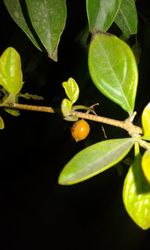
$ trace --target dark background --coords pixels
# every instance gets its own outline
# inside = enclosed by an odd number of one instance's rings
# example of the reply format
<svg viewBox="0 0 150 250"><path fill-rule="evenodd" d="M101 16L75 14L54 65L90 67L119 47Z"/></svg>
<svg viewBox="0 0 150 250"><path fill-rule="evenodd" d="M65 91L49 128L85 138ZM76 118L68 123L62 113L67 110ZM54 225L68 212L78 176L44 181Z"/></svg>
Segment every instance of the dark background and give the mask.
<svg viewBox="0 0 150 250"><path fill-rule="evenodd" d="M58 185L57 180L60 172L69 159L84 147L104 138L100 124L91 124L91 133L85 142L75 143L70 134L70 123L63 120L61 116L56 114L45 114L23 111L19 117L13 117L1 110L1 114L5 122L5 129L0 132L0 220L1 230L0 249L51 249L74 250L92 249L96 250L103 249L127 249L138 250L149 249L150 237L150 232L141 230L129 217L124 208L122 200L122 190L123 182L127 168L120 175L116 167L95 177L77 185L67 187ZM81 92L80 97L81 103L89 106L99 101L100 107L95 109L103 115L116 118L124 119L126 114L118 107L100 94L92 84L88 73L87 62L87 47L81 44L80 39L87 22L85 10L85 1L73 0L68 2L68 15L66 27L59 46L59 61L55 63L36 49L21 30L10 17L2 1L0 1L0 54L9 46L15 47L21 56L25 84L22 91L41 95L45 98L43 102L19 100L22 102L59 107L64 95L61 82L67 80L70 76L75 78L79 84ZM136 110L140 113L145 105L149 102L150 97L149 86L149 75L150 67L149 63L150 49L150 10L149 1L137 1L139 16L138 40L141 48L141 54L139 66L139 86L137 95ZM123 136L125 132L105 126L106 133L109 138ZM114 32L117 27L113 26Z"/></svg>

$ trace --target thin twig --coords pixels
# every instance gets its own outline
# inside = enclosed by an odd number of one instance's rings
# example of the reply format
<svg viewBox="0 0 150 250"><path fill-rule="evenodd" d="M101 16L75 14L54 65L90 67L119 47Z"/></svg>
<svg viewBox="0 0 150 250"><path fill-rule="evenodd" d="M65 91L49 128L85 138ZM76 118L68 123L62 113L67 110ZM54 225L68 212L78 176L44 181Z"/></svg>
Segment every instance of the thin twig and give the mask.
<svg viewBox="0 0 150 250"><path fill-rule="evenodd" d="M99 116L94 115L80 112L76 111L72 111L71 114L71 115L76 116L80 118L91 120L96 121L94 122L99 122L110 125L114 126L119 127L125 130L131 135L138 134L142 134L142 129L139 127L134 125L134 124L127 120L123 121L113 119L105 117Z"/></svg>
<svg viewBox="0 0 150 250"><path fill-rule="evenodd" d="M7 108L22 110L33 111L39 112L54 113L55 113L54 109L51 107L46 106L30 105L26 104L14 103L8 103L10 104L5 104L2 106L0 107Z"/></svg>
<svg viewBox="0 0 150 250"><path fill-rule="evenodd" d="M90 120L97 122L114 126L119 127L127 131L131 136L142 134L142 129L131 122L129 118L124 121L117 120L105 117L92 114L85 113L73 110L70 114L72 116L76 116L79 118ZM7 103L0 107L7 108L23 110L33 111L50 113L54 113L57 111L52 108L53 107L42 106L32 105L16 103Z"/></svg>

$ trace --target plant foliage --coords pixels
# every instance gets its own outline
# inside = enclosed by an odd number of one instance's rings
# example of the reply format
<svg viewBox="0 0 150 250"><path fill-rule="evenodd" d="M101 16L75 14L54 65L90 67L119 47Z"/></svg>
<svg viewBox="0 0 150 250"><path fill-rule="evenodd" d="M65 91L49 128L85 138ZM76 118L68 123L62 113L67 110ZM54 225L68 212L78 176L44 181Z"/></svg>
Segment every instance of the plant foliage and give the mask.
<svg viewBox="0 0 150 250"><path fill-rule="evenodd" d="M129 38L136 33L138 24L136 4L135 0L86 0L85 8L87 15L87 23L91 37L88 48L88 59L89 73L93 83L99 91L113 102L119 105L122 109L128 113L129 117L124 121L113 120L98 116L92 107L87 107L83 105L74 105L78 100L80 90L76 81L72 78L70 78L62 84L67 97L62 100L60 108L64 119L71 122L82 118L117 126L126 129L131 137L110 139L98 142L82 150L73 157L66 165L60 174L59 179L59 184L64 185L71 185L88 179L114 166L121 161L129 152L133 146L135 150L132 163L125 178L123 189L123 200L126 210L131 218L141 229L150 229L150 142L146 142L150 140L150 103L145 107L141 116L141 120L142 128L138 127L133 124L135 103L138 84L138 69L135 57L129 45ZM58 46L61 41L61 36L66 24L67 12L67 5L65 0L28 0L24 1L14 0L4 0L4 3L10 15L16 23L25 33L36 47L42 51L46 50L49 57L54 61L58 61ZM18 100L20 96L27 98L38 97L37 95L25 94L20 93L23 86L23 76L20 56L16 50L12 47L8 47L3 53L0 58L0 80L1 90L4 96L1 100L0 106L9 113L16 116L19 115L18 110L12 110L13 105L18 104ZM122 37L111 33L110 29L114 24L118 26L121 31ZM0 115L0 129L4 129L4 121ZM140 152L140 147L144 148L143 156ZM80 108L86 112L79 112ZM89 42L85 39L86 45ZM86 38L90 34L86 34Z"/></svg>

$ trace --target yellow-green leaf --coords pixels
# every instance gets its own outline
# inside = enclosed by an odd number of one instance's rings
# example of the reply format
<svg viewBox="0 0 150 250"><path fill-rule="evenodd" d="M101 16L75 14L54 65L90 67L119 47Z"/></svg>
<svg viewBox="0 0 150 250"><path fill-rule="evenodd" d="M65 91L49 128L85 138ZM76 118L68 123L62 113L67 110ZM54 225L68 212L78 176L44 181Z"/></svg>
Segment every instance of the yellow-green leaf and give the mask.
<svg viewBox="0 0 150 250"><path fill-rule="evenodd" d="M71 101L65 98L66 99L63 99L61 106L61 110L63 114L64 118L65 117L69 116L72 106L72 105Z"/></svg>
<svg viewBox="0 0 150 250"><path fill-rule="evenodd" d="M67 96L70 100L72 103L72 104L76 102L79 96L79 89L78 85L74 79L73 78L69 78L68 81L63 82L62 84L65 90Z"/></svg>
<svg viewBox="0 0 150 250"><path fill-rule="evenodd" d="M0 117L0 129L4 129L4 122L1 116Z"/></svg>
<svg viewBox="0 0 150 250"><path fill-rule="evenodd" d="M14 116L19 116L20 114L19 110L12 109L6 108L5 107L5 111L10 114Z"/></svg>
<svg viewBox="0 0 150 250"><path fill-rule="evenodd" d="M149 150L145 151L145 152L142 158L142 168L145 176L149 183L150 183L150 150Z"/></svg>
<svg viewBox="0 0 150 250"><path fill-rule="evenodd" d="M136 224L141 228L145 230L146 229L150 228L150 185L147 181L145 177L141 168L141 158L140 153L136 152L135 158L133 163L129 169L129 170L125 179L123 189L123 199L125 207L129 215ZM138 145L135 146L138 147Z"/></svg>
<svg viewBox="0 0 150 250"><path fill-rule="evenodd" d="M13 94L15 95L19 93L23 85L23 79L21 67L21 61L20 56L17 51L13 48L12 47L8 47L3 53L0 58L0 85L4 86L3 87L8 93Z"/></svg>
<svg viewBox="0 0 150 250"><path fill-rule="evenodd" d="M65 100L64 98L61 104L61 110L65 120L70 121L77 121L78 119L78 117L76 116L72 116L70 113L70 112L72 109L72 102L69 100L65 98Z"/></svg>
<svg viewBox="0 0 150 250"><path fill-rule="evenodd" d="M150 140L150 103L148 103L148 104L144 109L142 113L142 123L144 135L144 139L149 140Z"/></svg>

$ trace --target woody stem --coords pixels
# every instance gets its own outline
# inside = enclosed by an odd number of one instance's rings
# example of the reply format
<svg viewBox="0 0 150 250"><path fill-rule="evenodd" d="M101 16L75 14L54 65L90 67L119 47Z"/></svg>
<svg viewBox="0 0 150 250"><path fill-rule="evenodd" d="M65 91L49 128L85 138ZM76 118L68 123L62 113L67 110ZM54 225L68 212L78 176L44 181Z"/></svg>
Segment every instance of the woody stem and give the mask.
<svg viewBox="0 0 150 250"><path fill-rule="evenodd" d="M73 110L70 114L72 116L76 116L79 118L81 118L94 121L97 122L114 126L119 127L125 130L131 135L137 135L142 134L142 129L139 127L135 125L128 119L124 121L117 120L101 116L85 113ZM0 107L7 108L22 110L34 111L41 112L51 113L55 113L58 112L51 107L45 106L30 105L26 104L14 103L6 103ZM59 111L60 113L60 110Z"/></svg>

